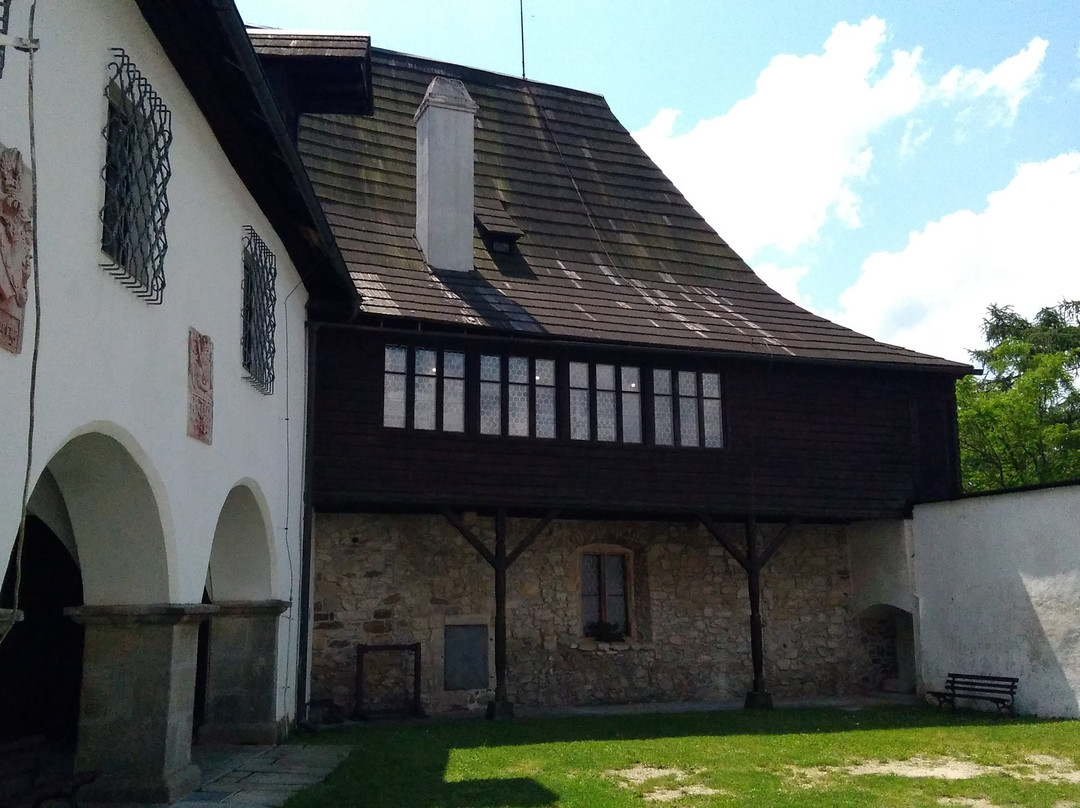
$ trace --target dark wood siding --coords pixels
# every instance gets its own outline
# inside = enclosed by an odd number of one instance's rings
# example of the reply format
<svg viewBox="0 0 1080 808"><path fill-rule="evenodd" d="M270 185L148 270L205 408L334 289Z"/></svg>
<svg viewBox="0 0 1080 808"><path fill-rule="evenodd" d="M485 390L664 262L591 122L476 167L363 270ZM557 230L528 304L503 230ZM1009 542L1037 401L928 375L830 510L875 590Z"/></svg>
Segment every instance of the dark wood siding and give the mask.
<svg viewBox="0 0 1080 808"><path fill-rule="evenodd" d="M522 346L515 342L426 335L414 344L517 355L524 352L558 359L719 371L723 385L726 446L719 450L486 436L384 428L382 424L383 345L405 341L399 332L385 337L373 331L324 327L317 336L313 457L315 508L325 511L436 507L545 509L558 507L569 513L710 513L847 520L905 515L914 499L957 495L954 385L948 375L791 362L711 358L605 350L591 346Z"/></svg>

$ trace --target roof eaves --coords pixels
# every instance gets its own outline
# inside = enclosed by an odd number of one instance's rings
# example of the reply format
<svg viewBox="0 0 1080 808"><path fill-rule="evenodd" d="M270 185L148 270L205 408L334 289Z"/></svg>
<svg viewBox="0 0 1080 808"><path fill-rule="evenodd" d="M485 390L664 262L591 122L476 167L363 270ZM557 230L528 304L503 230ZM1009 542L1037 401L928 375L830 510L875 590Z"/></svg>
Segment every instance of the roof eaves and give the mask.
<svg viewBox="0 0 1080 808"><path fill-rule="evenodd" d="M136 0L138 7L203 114L235 170L280 235L313 301L329 302L335 311L342 303L349 318L359 310L360 298L334 237L275 101L264 73L236 7L231 0ZM224 71L238 70L245 88L223 102L221 95L229 83L219 80ZM256 163L250 153L259 149L275 158ZM281 169L271 169L267 167L280 163ZM258 142L250 142L253 133Z"/></svg>

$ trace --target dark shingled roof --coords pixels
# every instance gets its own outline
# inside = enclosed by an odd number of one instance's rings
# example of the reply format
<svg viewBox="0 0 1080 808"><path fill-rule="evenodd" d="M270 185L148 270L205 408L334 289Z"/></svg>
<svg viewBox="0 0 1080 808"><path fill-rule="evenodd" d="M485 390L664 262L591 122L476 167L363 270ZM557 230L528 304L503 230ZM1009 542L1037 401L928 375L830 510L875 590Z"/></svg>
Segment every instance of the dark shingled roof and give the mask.
<svg viewBox="0 0 1080 808"><path fill-rule="evenodd" d="M297 32L275 29L251 27L247 30L256 52L261 56L306 57L338 57L365 60L371 43L368 35Z"/></svg>
<svg viewBox="0 0 1080 808"><path fill-rule="evenodd" d="M786 358L907 366L962 375L967 366L878 342L806 311L770 289L710 227L634 141L600 96L381 50L371 50L376 114L371 118L313 114L302 119L298 146L363 301L363 313L561 338ZM475 138L475 273L431 272L414 238L415 129L412 117L436 74L462 80L479 108ZM521 233L510 253L489 252L482 237L495 228L511 239Z"/></svg>

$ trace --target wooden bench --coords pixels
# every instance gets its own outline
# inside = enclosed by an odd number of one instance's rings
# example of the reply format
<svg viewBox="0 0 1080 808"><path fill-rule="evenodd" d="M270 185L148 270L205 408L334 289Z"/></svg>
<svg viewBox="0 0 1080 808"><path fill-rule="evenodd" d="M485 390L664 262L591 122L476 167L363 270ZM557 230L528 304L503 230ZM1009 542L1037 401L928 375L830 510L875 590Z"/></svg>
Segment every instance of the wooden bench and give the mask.
<svg viewBox="0 0 1080 808"><path fill-rule="evenodd" d="M96 779L99 772L62 773L50 765L50 753L45 735L38 735L0 744L0 808L21 808L25 806L37 808L51 801L63 801L73 808L78 808L77 793L80 788Z"/></svg>
<svg viewBox="0 0 1080 808"><path fill-rule="evenodd" d="M955 709L957 698L984 700L995 704L999 711L1007 711L1010 715L1014 714L1014 700L1019 678L955 673L948 673L943 691L928 691L928 695L936 697L939 709L948 703Z"/></svg>

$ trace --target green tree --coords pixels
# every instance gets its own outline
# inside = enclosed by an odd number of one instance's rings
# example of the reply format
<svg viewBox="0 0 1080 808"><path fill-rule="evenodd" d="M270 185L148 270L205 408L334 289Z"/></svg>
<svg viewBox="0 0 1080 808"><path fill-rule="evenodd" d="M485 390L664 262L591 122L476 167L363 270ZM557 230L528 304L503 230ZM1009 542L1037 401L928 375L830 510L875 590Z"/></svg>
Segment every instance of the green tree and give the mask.
<svg viewBox="0 0 1080 808"><path fill-rule="evenodd" d="M982 328L988 348L971 352L972 359L983 368L983 377L968 376L957 383L957 396L961 458L965 491L979 491L1080 478L1080 390L1076 387L1080 368L1080 301L1066 301L1040 311L1029 321L1007 307L990 306Z"/></svg>

